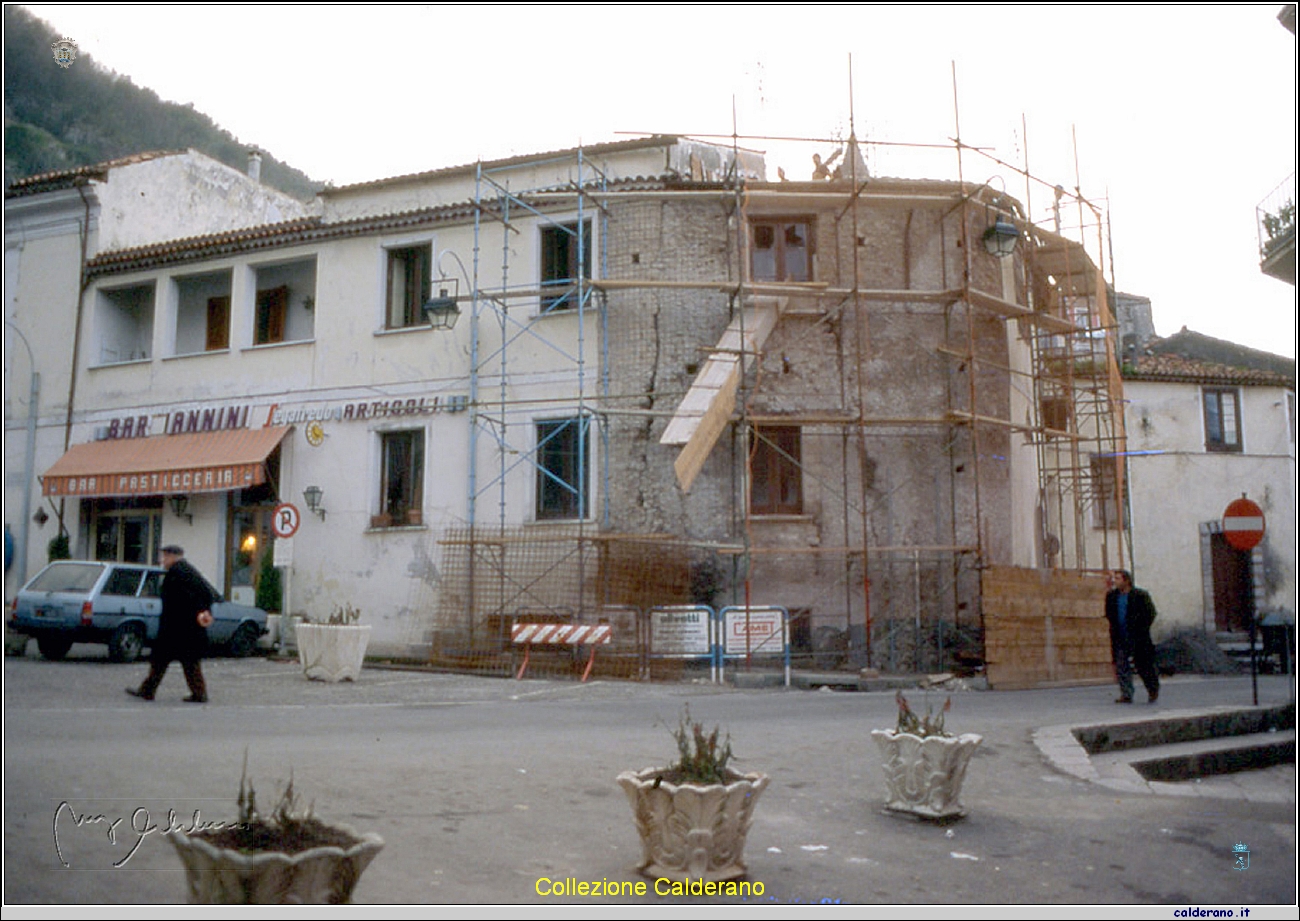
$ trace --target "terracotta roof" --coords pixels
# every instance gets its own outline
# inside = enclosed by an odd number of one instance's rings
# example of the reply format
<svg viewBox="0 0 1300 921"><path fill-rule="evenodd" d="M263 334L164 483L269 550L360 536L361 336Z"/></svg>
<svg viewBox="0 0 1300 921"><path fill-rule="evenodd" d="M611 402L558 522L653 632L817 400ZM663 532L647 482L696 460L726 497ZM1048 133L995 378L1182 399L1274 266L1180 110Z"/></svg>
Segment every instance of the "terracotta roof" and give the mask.
<svg viewBox="0 0 1300 921"><path fill-rule="evenodd" d="M337 222L326 222L319 216L213 234L184 238L102 253L87 263L88 277L97 277L147 269L160 266L188 263L240 253L340 238L388 232L446 222L472 220L476 209L472 200L410 211L363 217ZM669 181L654 177L640 177L609 184L611 189L634 190L669 187ZM695 183L690 188L713 188L713 183ZM567 186L557 185L554 190L565 191ZM672 183L672 187L688 187L680 183ZM485 205L483 211L495 210Z"/></svg>
<svg viewBox="0 0 1300 921"><path fill-rule="evenodd" d="M1254 368L1243 368L1186 356L1167 354L1139 354L1132 362L1125 362L1122 368L1122 376L1125 380L1140 381L1238 385L1261 385L1295 387L1294 369L1290 375Z"/></svg>
<svg viewBox="0 0 1300 921"><path fill-rule="evenodd" d="M37 174L13 181L7 188L5 194L6 199L19 197L74 187L90 180L105 181L110 170L163 157L185 154L187 149L142 152L90 165Z"/></svg>

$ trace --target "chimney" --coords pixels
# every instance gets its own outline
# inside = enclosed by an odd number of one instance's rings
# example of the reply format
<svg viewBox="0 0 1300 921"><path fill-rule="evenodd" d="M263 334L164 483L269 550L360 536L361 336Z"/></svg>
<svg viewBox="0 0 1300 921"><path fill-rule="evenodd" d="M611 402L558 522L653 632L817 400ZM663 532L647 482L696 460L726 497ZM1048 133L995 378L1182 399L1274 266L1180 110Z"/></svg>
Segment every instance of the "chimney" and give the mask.
<svg viewBox="0 0 1300 921"><path fill-rule="evenodd" d="M262 160L260 152L256 148L248 150L248 158L247 173L250 178L255 181L260 181L261 162Z"/></svg>

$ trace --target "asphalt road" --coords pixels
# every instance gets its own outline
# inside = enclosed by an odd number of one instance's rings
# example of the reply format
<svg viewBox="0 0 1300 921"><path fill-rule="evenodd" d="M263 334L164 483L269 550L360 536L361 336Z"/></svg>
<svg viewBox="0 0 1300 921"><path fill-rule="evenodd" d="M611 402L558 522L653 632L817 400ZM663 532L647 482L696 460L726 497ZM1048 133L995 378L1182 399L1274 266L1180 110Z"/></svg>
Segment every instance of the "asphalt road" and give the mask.
<svg viewBox="0 0 1300 921"><path fill-rule="evenodd" d="M944 828L882 813L884 787L870 730L894 725L893 694L736 689L702 684L528 681L367 668L359 682L333 685L305 680L296 664L262 659L207 661L211 704L182 704L187 689L176 665L151 704L122 693L145 675L145 664L110 665L101 647L77 646L65 662L4 659L4 900L7 905L175 903L186 897L181 865L163 833L173 812L176 824L232 820L243 759L265 807L287 777L321 817L380 834L387 844L356 887L357 903L556 904L537 892L538 879L635 880L640 847L616 773L665 763L676 753L669 731L686 702L697 719L729 729L741 770L765 770L774 780L757 809L746 851L751 880L762 884L765 905L1107 903L1234 907L1296 905L1295 766L1253 772L1268 795L1241 794L1239 786L1201 797L1118 791L1058 771L1034 743L1034 729L1127 716L1250 702L1249 678L1176 678L1165 683L1159 707L1115 708L1112 688L956 693L948 728L985 736L966 778L967 819ZM1263 678L1261 704L1291 699L1285 678ZM598 902L737 903L746 900L648 897ZM1251 848L1250 870L1234 872L1232 847L1240 841Z"/></svg>

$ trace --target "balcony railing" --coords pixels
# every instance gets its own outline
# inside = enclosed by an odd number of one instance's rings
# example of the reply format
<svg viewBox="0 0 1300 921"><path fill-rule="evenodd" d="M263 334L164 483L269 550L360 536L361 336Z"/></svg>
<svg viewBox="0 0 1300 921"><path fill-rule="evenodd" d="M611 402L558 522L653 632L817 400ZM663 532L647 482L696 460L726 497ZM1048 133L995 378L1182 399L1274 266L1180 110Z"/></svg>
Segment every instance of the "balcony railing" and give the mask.
<svg viewBox="0 0 1300 921"><path fill-rule="evenodd" d="M1295 173L1277 186L1256 208L1261 258L1266 259L1285 247L1288 243L1293 244L1295 236Z"/></svg>

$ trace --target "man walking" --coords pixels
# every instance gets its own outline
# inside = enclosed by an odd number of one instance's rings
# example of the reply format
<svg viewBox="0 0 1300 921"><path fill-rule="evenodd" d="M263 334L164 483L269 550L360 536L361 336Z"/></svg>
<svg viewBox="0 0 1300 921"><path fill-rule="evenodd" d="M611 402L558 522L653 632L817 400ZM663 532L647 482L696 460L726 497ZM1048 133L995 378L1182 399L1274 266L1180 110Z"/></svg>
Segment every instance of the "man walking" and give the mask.
<svg viewBox="0 0 1300 921"><path fill-rule="evenodd" d="M220 598L197 570L183 558L184 550L176 545L167 545L160 549L161 563L166 570L160 592L162 607L157 636L151 651L149 674L139 688L126 688L127 694L146 700L153 699L171 661L180 660L191 694L183 700L193 703L207 703L207 693L200 660L206 646L206 628L212 623L211 606Z"/></svg>
<svg viewBox="0 0 1300 921"><path fill-rule="evenodd" d="M1159 681L1150 629L1157 613L1149 593L1133 586L1131 573L1119 569L1108 576L1108 591L1105 601L1105 615L1109 623L1113 660L1120 693L1115 703L1132 703L1134 690L1132 672L1136 669L1147 691L1149 703L1156 703L1159 692Z"/></svg>

